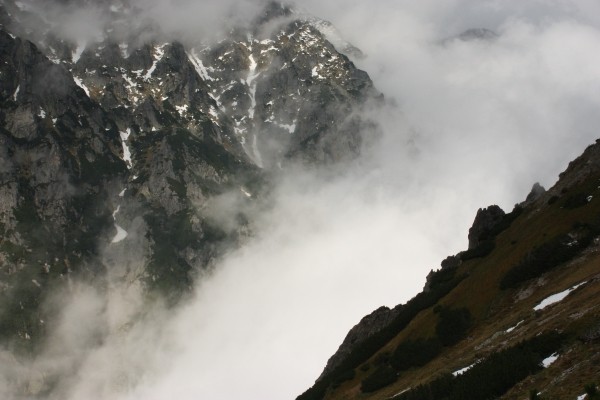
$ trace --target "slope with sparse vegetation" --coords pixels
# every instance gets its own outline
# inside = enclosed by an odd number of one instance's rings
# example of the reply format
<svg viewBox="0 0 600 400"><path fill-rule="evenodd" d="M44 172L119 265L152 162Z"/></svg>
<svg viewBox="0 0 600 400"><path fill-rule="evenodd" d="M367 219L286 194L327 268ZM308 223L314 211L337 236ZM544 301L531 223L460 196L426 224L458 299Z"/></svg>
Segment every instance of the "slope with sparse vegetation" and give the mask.
<svg viewBox="0 0 600 400"><path fill-rule="evenodd" d="M426 289L401 308L397 317L377 335L359 341L338 368L321 376L314 386L300 396L298 400L321 399L342 400L351 399L396 400L459 399L521 399L533 396L539 399L575 399L584 394L590 399L597 395L596 387L600 381L600 218L600 141L590 147L563 172L555 186L537 198L519 205L488 231L482 243L486 251L475 248L454 257L455 261L430 274Z"/></svg>

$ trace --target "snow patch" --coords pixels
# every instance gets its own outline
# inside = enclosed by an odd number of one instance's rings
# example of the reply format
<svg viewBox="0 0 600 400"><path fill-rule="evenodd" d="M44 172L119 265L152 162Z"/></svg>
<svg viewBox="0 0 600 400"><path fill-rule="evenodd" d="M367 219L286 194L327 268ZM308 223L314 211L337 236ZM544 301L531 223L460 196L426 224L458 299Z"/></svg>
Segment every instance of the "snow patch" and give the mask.
<svg viewBox="0 0 600 400"><path fill-rule="evenodd" d="M152 65L148 70L144 76L144 80L146 81L150 80L152 75L156 68L157 64L161 61L164 56L164 49L168 44L169 43L165 43L163 44L155 47L154 52L154 60Z"/></svg>
<svg viewBox="0 0 600 400"><path fill-rule="evenodd" d="M524 320L519 321L516 325L512 326L514 327L508 328L505 332L505 333L509 333L513 332L516 328L524 322Z"/></svg>
<svg viewBox="0 0 600 400"><path fill-rule="evenodd" d="M40 283L37 280L33 279L32 278L32 283L39 288L41 288L42 287Z"/></svg>
<svg viewBox="0 0 600 400"><path fill-rule="evenodd" d="M251 105L248 111L248 115L250 119L253 119L254 117L256 105L256 93L257 85L255 81L260 74L260 72L256 73L257 64L252 53L252 46L249 46L249 51L250 53L248 57L249 63L249 69L247 77L245 82L249 89L249 93L251 101Z"/></svg>
<svg viewBox="0 0 600 400"><path fill-rule="evenodd" d="M258 148L257 140L258 136L255 132L253 136L252 147L254 158L254 160L259 168L263 168L263 162L262 157Z"/></svg>
<svg viewBox="0 0 600 400"><path fill-rule="evenodd" d="M73 76L73 78L75 82L79 87L83 89L88 97L90 97L90 93L88 88L83 84L82 80L75 76Z"/></svg>
<svg viewBox="0 0 600 400"><path fill-rule="evenodd" d="M544 309L548 306L561 301L569 295L573 291L588 282L583 282L570 288L562 292L554 294L548 297L541 302L536 306L534 308L536 311Z"/></svg>
<svg viewBox="0 0 600 400"><path fill-rule="evenodd" d="M319 74L318 71L318 70L322 69L322 67L321 65L317 65L312 69L311 74L311 76L316 78L319 79L324 79L324 77Z"/></svg>
<svg viewBox="0 0 600 400"><path fill-rule="evenodd" d="M542 366L545 368L547 368L555 362L559 357L557 353L555 353L550 356L546 358L542 361Z"/></svg>
<svg viewBox="0 0 600 400"><path fill-rule="evenodd" d="M183 117L186 112L187 114L188 106L186 103L185 105L181 106L175 106L176 109L180 115L181 116Z"/></svg>
<svg viewBox="0 0 600 400"><path fill-rule="evenodd" d="M287 125L289 124L279 124L279 126L285 129L287 129L290 134L292 134L295 132L296 128L296 124L294 121L294 123Z"/></svg>
<svg viewBox="0 0 600 400"><path fill-rule="evenodd" d="M126 188L124 189L120 192L118 196L120 197L124 197L124 195L127 189Z"/></svg>
<svg viewBox="0 0 600 400"><path fill-rule="evenodd" d="M584 394L579 396L578 395L577 400L584 400L587 396L587 394Z"/></svg>
<svg viewBox="0 0 600 400"><path fill-rule="evenodd" d="M125 132L119 132L120 134L123 150L123 161L125 161L128 169L132 169L132 164L131 153L129 148L127 144L128 139L131 133L131 132L130 128L127 128Z"/></svg>
<svg viewBox="0 0 600 400"><path fill-rule="evenodd" d="M411 391L411 387L408 388L403 390L397 393L390 398L391 399L398 397L403 394L409 391L410 389Z"/></svg>
<svg viewBox="0 0 600 400"><path fill-rule="evenodd" d="M44 119L46 117L46 113L44 109L42 108L40 108L38 115L40 118Z"/></svg>
<svg viewBox="0 0 600 400"><path fill-rule="evenodd" d="M206 81L210 81L214 80L209 74L207 68L203 64L202 60L198 56L195 49L193 49L187 53L188 58L196 70L198 74L202 79Z"/></svg>
<svg viewBox="0 0 600 400"><path fill-rule="evenodd" d="M117 230L117 233L113 238L111 242L112 243L116 243L120 242L125 239L128 235L128 233L121 227L117 224L115 222L114 226Z"/></svg>
<svg viewBox="0 0 600 400"><path fill-rule="evenodd" d="M480 361L476 361L476 362L466 367L460 369L453 372L452 375L456 377L457 376L464 374L465 372L469 370L479 362Z"/></svg>
<svg viewBox="0 0 600 400"><path fill-rule="evenodd" d="M240 190L246 197L251 198L252 196L253 195L244 188L245 187L240 187Z"/></svg>
<svg viewBox="0 0 600 400"><path fill-rule="evenodd" d="M111 243L117 243L125 239L128 235L128 233L121 227L116 223L116 215L119 213L120 209L120 204L115 211L113 213L113 220L115 221L114 226L116 228L117 232L116 234L111 241Z"/></svg>
<svg viewBox="0 0 600 400"><path fill-rule="evenodd" d="M16 103L17 99L20 89L20 85L18 85L13 95L13 101L15 101Z"/></svg>

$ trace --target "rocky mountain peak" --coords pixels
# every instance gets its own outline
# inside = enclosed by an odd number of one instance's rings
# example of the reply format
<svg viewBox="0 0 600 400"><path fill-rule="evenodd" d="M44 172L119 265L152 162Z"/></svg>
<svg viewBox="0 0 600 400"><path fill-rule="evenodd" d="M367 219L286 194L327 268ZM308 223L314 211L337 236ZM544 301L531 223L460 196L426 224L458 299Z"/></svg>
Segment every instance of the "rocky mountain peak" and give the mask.
<svg viewBox="0 0 600 400"><path fill-rule="evenodd" d="M480 208L477 212L476 216L468 235L469 244L468 249L475 249L487 235L490 232L494 229L497 224L501 222L506 213L497 205L493 205L486 208Z"/></svg>
<svg viewBox="0 0 600 400"><path fill-rule="evenodd" d="M271 173L298 162L319 166L353 159L359 154L365 138L361 132L376 132L378 126L359 111L382 99L368 76L335 48L314 22L273 1L250 26L239 29L217 42L203 39L175 41L162 34L158 21L143 21L128 25L134 5L118 1L85 4L101 9L100 33L78 40L63 34L41 2L4 0L0 5L1 24L0 79L0 153L2 157L0 183L0 256L1 280L0 335L8 338L17 337L26 345L42 338L41 307L47 288L63 285L66 279L93 279L111 274L131 282L138 282L150 293L160 293L172 304L191 287L194 276L210 268L225 250L237 246L251 230L251 222L241 209L234 209L227 227L217 224L206 209L211 200L227 193L243 206L263 197ZM20 309L19 299L29 295L32 300ZM125 251L135 243L136 252Z"/></svg>

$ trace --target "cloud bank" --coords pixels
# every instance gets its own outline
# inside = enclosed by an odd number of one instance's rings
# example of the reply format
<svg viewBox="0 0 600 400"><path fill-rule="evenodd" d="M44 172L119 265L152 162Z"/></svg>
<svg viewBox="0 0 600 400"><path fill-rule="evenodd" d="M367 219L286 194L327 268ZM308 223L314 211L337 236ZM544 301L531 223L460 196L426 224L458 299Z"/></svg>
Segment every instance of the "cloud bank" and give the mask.
<svg viewBox="0 0 600 400"><path fill-rule="evenodd" d="M312 172L295 170L282 178L274 193L274 207L257 216L256 233L243 247L225 257L212 276L200 281L193 298L173 313L141 306L135 294L98 295L82 289L79 309L67 309L58 336L71 338L67 343L55 342L50 353L22 368L30 373L52 366L80 371L55 389L56 397L108 399L292 399L311 385L347 332L364 315L381 305L393 306L410 298L421 289L427 273L446 256L467 248L467 231L478 208L497 203L507 210L524 199L534 181L550 187L567 164L598 137L600 93L600 15L596 1L551 1L511 2L462 0L446 1L343 1L320 2L305 0L298 6L335 24L345 37L364 51L368 58L354 61L371 75L376 85L395 106L371 111L385 131L381 140L351 169L324 177ZM256 2L242 3L240 10L233 7L238 2L165 2L151 0L166 26L193 26L195 16L206 22L213 13L244 19ZM473 26L491 29L500 35L495 41L446 40ZM76 329L80 317L98 309L103 318L87 325L93 332ZM56 354L78 342L68 363ZM124 317L117 310L134 309ZM215 25L208 22L197 34Z"/></svg>

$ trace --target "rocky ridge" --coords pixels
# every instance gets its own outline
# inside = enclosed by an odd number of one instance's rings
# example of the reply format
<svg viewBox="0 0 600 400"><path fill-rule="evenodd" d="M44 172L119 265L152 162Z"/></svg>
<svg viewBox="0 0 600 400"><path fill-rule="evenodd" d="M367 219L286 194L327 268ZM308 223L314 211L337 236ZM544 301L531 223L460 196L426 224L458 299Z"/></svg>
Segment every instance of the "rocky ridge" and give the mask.
<svg viewBox="0 0 600 400"><path fill-rule="evenodd" d="M66 284L72 277L103 280L109 275L128 282L139 282L151 293L159 293L172 303L185 293L198 273L208 270L225 250L236 246L252 229L244 208L267 196L269 176L295 162L324 165L353 159L378 126L361 115L360 110L383 100L366 73L357 69L320 31L331 26L273 1L247 28L234 30L218 42L174 42L152 21L136 21L134 4L124 0L92 4L109 17L99 37L75 42L59 35L44 2L3 0L0 4L1 75L1 121L0 238L1 291L0 330L3 338L13 338L25 345L43 336L45 316L41 308L49 288ZM210 212L211 200L226 194L235 196L238 209L232 210L227 225L215 220Z"/></svg>
<svg viewBox="0 0 600 400"><path fill-rule="evenodd" d="M524 201L507 214L496 205L480 209L469 232L469 249L444 259L439 269L430 271L424 290L408 302L392 308L380 307L352 328L313 386L297 399L436 399L442 394L451 398L490 398L490 390L494 390L492 397L506 399L521 398L536 388L544 387L544 398L583 398L584 388L597 385L599 352L598 327L600 316L596 299L600 277L598 245L600 236L599 204L596 199L600 177L600 139L568 166L554 186L546 192L538 183ZM534 361L529 370L507 377L524 365L526 361L510 361L514 355L501 362L506 354L522 353L540 337L548 338L547 349L530 350ZM453 329L462 333L450 341L442 334L444 315L464 315L453 322Z"/></svg>

